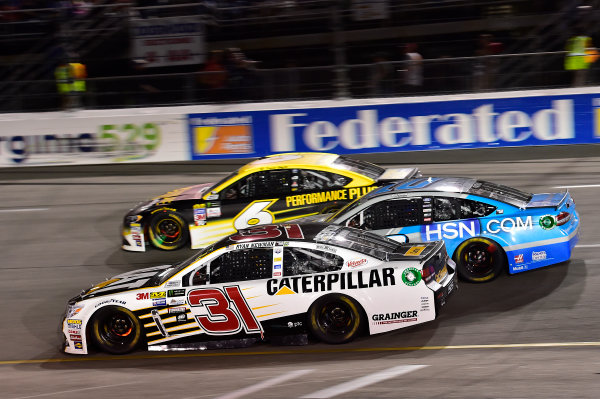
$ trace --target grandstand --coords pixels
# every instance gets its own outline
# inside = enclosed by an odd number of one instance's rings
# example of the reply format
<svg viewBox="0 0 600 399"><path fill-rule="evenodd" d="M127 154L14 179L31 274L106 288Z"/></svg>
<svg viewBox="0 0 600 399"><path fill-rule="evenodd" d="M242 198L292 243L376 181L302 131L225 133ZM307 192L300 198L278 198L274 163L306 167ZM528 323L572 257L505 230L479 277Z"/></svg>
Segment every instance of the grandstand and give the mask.
<svg viewBox="0 0 600 399"><path fill-rule="evenodd" d="M0 9L0 75L0 112L57 110L62 106L54 78L54 68L66 59L76 59L87 65L88 87L84 101L86 108L102 108L203 103L363 97L373 95L370 85L375 61L389 65L385 95L411 95L398 84L400 72L405 68L401 45L416 42L424 59L424 83L419 93L433 94L522 88L567 87L571 81L563 66L565 41L571 36L582 31L599 44L597 18L600 0L533 1L529 0L362 0L218 0L190 1L182 0L96 1L70 0L17 0L3 3ZM210 69L203 72L209 53L222 50L225 73ZM172 41L164 41L156 27L161 21L179 21L177 26L191 31L167 32ZM165 51L139 52L139 40L146 33ZM488 34L494 44L492 52L479 51L481 34ZM489 82L479 86L473 84L479 68L486 68ZM182 49L167 43L195 43ZM596 83L595 66L588 82Z"/></svg>

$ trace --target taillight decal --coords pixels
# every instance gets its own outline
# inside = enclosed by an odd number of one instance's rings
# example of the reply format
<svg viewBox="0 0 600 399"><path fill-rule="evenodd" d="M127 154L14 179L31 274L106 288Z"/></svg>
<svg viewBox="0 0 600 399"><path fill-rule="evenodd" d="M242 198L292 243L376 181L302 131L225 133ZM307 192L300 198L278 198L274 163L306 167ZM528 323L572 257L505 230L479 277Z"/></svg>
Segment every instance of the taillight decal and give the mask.
<svg viewBox="0 0 600 399"><path fill-rule="evenodd" d="M564 212L560 212L556 217L556 225L559 226L563 225L570 221L571 217L571 214L563 211Z"/></svg>

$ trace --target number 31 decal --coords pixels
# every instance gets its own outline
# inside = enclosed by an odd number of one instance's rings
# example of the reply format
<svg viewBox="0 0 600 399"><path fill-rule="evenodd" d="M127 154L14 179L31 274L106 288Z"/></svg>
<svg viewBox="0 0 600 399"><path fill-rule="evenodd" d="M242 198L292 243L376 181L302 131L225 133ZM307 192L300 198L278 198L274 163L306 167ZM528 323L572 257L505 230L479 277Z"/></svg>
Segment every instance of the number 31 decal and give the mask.
<svg viewBox="0 0 600 399"><path fill-rule="evenodd" d="M230 237L229 240L238 242L240 241L247 242L265 239L274 239L282 235L282 229L284 232L288 239L302 239L304 238L302 230L298 224L285 224L283 225L264 225L258 226L248 229Z"/></svg>
<svg viewBox="0 0 600 399"><path fill-rule="evenodd" d="M249 333L262 332L261 326L255 317L241 293L239 286L227 286L222 289L216 288L199 288L191 290L188 294L188 302L191 307L205 307L204 312L199 309L195 309L195 313L205 313L196 315L196 319L202 328L209 334L216 335L235 334L243 329Z"/></svg>

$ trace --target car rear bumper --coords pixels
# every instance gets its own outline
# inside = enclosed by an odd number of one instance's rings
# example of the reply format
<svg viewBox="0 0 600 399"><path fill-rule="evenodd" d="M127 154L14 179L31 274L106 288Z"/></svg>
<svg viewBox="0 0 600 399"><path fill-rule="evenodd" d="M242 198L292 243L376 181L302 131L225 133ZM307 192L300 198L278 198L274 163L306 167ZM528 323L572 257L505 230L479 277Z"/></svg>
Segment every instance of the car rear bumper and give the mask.
<svg viewBox="0 0 600 399"><path fill-rule="evenodd" d="M509 261L509 273L513 274L536 269L566 261L571 258L572 250L578 242L580 237L580 227L578 217L575 224L567 231L564 231L561 237L506 247L505 251Z"/></svg>
<svg viewBox="0 0 600 399"><path fill-rule="evenodd" d="M436 318L439 314L440 310L446 303L449 297L457 291L458 287L458 275L456 272L456 266L454 262L450 259L448 259L447 270L448 268L448 273L442 281L438 283L434 281L427 285L434 291L435 306L436 312Z"/></svg>

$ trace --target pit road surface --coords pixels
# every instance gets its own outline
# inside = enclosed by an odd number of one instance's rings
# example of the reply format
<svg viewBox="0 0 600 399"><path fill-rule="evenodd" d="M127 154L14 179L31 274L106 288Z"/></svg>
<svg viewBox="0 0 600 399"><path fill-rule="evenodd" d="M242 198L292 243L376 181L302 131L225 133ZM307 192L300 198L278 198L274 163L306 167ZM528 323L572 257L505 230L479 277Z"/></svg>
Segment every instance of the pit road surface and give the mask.
<svg viewBox="0 0 600 399"><path fill-rule="evenodd" d="M136 203L178 187L218 180L238 166L226 163L203 165L123 165L104 167L11 169L0 170L0 310L0 398L158 398L181 399L204 398L397 398L401 397L460 398L516 398L597 397L600 390L600 215L600 158L589 157L580 159L548 159L447 164L417 164L426 175L466 175L502 183L533 192L561 191L557 186L569 186L582 220L581 240L570 262L513 276L504 275L489 284L475 285L462 283L436 321L382 335L364 337L341 347L312 342L308 345L296 347L261 344L249 348L176 353L153 353L141 351L117 358L101 354L83 357L67 356L59 352L59 322L67 301L82 289L118 273L152 265L170 263L187 257L194 251L130 253L120 250L119 226L125 212ZM382 157L365 158L391 168L395 164Z"/></svg>

